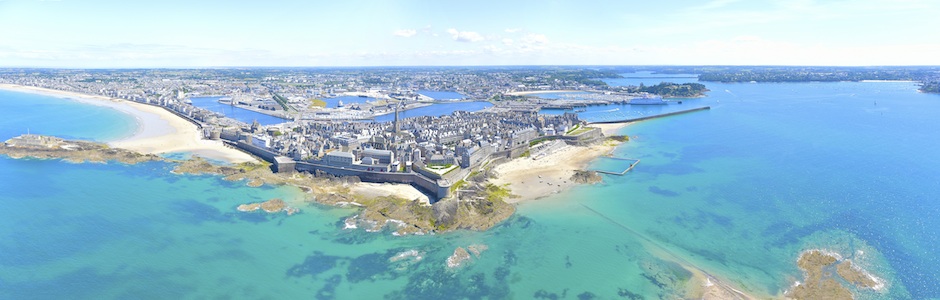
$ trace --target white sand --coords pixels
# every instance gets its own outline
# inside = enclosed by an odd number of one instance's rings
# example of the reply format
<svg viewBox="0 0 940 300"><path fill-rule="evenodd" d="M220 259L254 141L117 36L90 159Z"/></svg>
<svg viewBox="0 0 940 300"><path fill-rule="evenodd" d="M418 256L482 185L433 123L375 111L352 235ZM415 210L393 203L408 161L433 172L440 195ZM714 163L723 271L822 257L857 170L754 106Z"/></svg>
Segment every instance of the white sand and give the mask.
<svg viewBox="0 0 940 300"><path fill-rule="evenodd" d="M618 135L620 130L632 124L632 123L624 123L602 124L590 124L589 127L595 127L600 128L605 136Z"/></svg>
<svg viewBox="0 0 940 300"><path fill-rule="evenodd" d="M576 185L570 179L576 170L583 170L594 159L600 156L608 154L615 146L606 144L587 147L582 147L566 145L562 148L536 160L529 158L518 158L495 167L494 170L499 176L491 180L492 183L499 185L507 184L512 193L521 197L506 199L510 203L536 199L544 197L567 190Z"/></svg>
<svg viewBox="0 0 940 300"><path fill-rule="evenodd" d="M356 194L368 197L391 196L409 200L417 200L423 203L430 205L430 202L428 196L422 193L412 186L407 184L379 183L370 183L362 182L356 184L351 187L351 190Z"/></svg>
<svg viewBox="0 0 940 300"><path fill-rule="evenodd" d="M203 140L201 131L193 124L162 108L135 102L101 96L92 95L34 87L8 84L0 84L0 89L4 89L52 96L77 101L83 103L108 107L130 115L134 116L138 124L138 130L130 137L121 140L109 142L109 146L127 149L150 154L161 154L175 152L189 152L202 157L235 163L251 161L257 161L254 157L235 149L227 147L220 141Z"/></svg>

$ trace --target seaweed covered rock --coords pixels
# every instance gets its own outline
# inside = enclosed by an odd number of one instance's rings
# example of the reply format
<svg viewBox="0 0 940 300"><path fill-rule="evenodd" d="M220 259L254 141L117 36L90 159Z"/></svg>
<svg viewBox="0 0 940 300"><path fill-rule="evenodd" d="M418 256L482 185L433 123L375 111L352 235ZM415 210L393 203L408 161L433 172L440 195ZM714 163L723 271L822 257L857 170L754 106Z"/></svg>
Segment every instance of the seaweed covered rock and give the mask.
<svg viewBox="0 0 940 300"><path fill-rule="evenodd" d="M571 181L576 183L583 184L592 184L601 182L602 178L596 171L576 170L574 174L570 178Z"/></svg>

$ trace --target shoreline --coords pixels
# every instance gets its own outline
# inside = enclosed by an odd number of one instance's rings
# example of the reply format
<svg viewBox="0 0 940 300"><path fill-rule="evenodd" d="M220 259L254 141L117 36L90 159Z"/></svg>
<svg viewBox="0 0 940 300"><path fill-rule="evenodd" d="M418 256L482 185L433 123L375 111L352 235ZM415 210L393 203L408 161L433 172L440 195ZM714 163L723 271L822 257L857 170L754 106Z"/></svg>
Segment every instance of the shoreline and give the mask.
<svg viewBox="0 0 940 300"><path fill-rule="evenodd" d="M69 100L85 104L102 106L116 110L135 119L137 127L132 135L118 139L106 142L109 146L126 149L148 154L162 154L178 152L188 152L194 155L210 159L225 161L230 163L257 162L257 159L243 152L227 147L220 141L205 140L196 125L160 107L120 99L74 92L49 89L37 87L0 83L0 89L35 94Z"/></svg>
<svg viewBox="0 0 940 300"><path fill-rule="evenodd" d="M570 192L572 188L583 184L572 182L571 177L576 170L583 170L593 161L612 152L623 143L606 141L592 146L577 146L567 145L537 160L528 157L514 159L492 168L499 176L494 179L489 179L491 183L508 186L512 193L521 197L504 199L507 203L518 205L523 202L531 202L554 195ZM766 295L752 291L743 291L724 278L720 278L677 256L649 239L631 231L635 235L644 243L648 251L663 260L675 262L693 274L692 279L684 288L687 294L703 299L754 299L770 297L774 299L775 295ZM620 135L621 130L637 122L601 124L589 125L601 129L605 137Z"/></svg>
<svg viewBox="0 0 940 300"><path fill-rule="evenodd" d="M583 170L593 161L598 158L609 154L622 143L614 143L606 140L597 144L589 146L579 146L565 145L547 155L538 158L528 157L520 157L498 165L492 169L498 174L497 178L488 180L493 184L509 186L510 192L521 197L504 199L507 203L514 204L526 201L540 199L551 195L564 193L580 184L573 181L572 177L576 171ZM620 130L633 123L618 123L616 124L597 124L604 126L590 125L601 129L606 138L615 135Z"/></svg>
<svg viewBox="0 0 940 300"><path fill-rule="evenodd" d="M520 96L536 94L553 93L562 93L581 92L585 92L587 91L575 90L540 90L538 91L527 91L515 92L507 93L507 95Z"/></svg>

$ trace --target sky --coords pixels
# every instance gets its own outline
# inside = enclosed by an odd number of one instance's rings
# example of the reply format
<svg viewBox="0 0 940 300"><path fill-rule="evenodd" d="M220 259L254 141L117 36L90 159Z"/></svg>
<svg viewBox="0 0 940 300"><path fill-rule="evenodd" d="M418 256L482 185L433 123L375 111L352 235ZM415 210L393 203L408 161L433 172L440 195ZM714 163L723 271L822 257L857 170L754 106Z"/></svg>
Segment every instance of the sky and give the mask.
<svg viewBox="0 0 940 300"><path fill-rule="evenodd" d="M0 0L0 67L52 67L87 68L271 66L307 67L330 66L452 66L475 65L916 65L940 65L940 1L928 0L766 0L554 1L512 1L502 0L448 1L268 0L264 1L216 0Z"/></svg>

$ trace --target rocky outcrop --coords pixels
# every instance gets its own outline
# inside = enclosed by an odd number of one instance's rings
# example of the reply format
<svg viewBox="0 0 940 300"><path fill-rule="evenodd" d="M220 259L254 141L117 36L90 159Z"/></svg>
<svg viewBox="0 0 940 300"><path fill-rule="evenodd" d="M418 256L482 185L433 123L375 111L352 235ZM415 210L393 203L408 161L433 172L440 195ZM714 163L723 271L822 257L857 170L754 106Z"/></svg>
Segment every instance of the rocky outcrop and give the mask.
<svg viewBox="0 0 940 300"><path fill-rule="evenodd" d="M236 209L243 212L249 212L256 211L260 209L268 213L277 213L283 211L287 213L287 215L291 215L299 211L298 209L288 206L283 200L275 198L264 202L258 203L251 203L239 205Z"/></svg>
<svg viewBox="0 0 940 300"><path fill-rule="evenodd" d="M488 245L477 244L468 246L465 250L463 247L457 247L451 256L447 258L446 262L446 266L451 269L458 268L465 265L473 258L479 258L483 252L488 249ZM471 253L473 254L471 257Z"/></svg>
<svg viewBox="0 0 940 300"><path fill-rule="evenodd" d="M454 252L451 256L447 258L446 262L447 268L454 268L461 267L465 262L471 258L469 253L465 249L461 247L457 247Z"/></svg>
<svg viewBox="0 0 940 300"><path fill-rule="evenodd" d="M802 282L798 282L786 295L795 299L854 299L851 290L838 281L839 277L855 287L861 289L872 289L877 290L883 288L882 280L857 267L852 265L851 260L844 259L837 253L814 249L803 252L797 262L798 267L805 272L805 277ZM837 272L832 272L834 264Z"/></svg>
<svg viewBox="0 0 940 300"><path fill-rule="evenodd" d="M53 141L38 147L25 147L26 142L0 145L0 153L14 158L31 157L46 159L63 159L75 162L105 162L114 161L130 164L148 161L163 161L177 164L172 172L176 174L216 174L230 181L244 181L246 185L253 187L267 185L290 185L298 187L306 193L306 201L329 205L340 205L355 203L363 210L357 218L374 225L364 228L368 230L378 230L392 223L395 234L420 234L437 231L442 232L458 229L485 230L506 219L514 213L515 207L501 200L511 195L505 188L481 186L473 199L439 201L432 206L416 201L387 196L379 197L367 197L353 193L349 186L358 182L358 178L350 177L316 176L304 173L283 174L272 172L268 163L245 163L224 166L214 164L202 158L196 157L180 161L168 159L154 155L146 155L124 149L112 148L100 143L80 141L67 141L48 137L42 140ZM273 199L267 202L242 204L236 208L241 211L254 211L260 209L270 212L286 211L290 214L298 211L278 199Z"/></svg>
<svg viewBox="0 0 940 300"><path fill-rule="evenodd" d="M571 181L580 184L592 184L602 182L602 178L596 171L576 170L574 174L570 178Z"/></svg>
<svg viewBox="0 0 940 300"><path fill-rule="evenodd" d="M55 140L56 142L40 147L22 143L13 142L14 139L3 144L0 148L0 154L18 159L27 157L41 159L62 159L70 162L79 163L88 162L105 163L110 161L114 161L127 164L135 164L143 162L164 160L163 158L152 154L142 154L132 151L116 148L111 148L104 144L95 142L64 140L52 137L42 136L34 136L38 139L47 140Z"/></svg>

